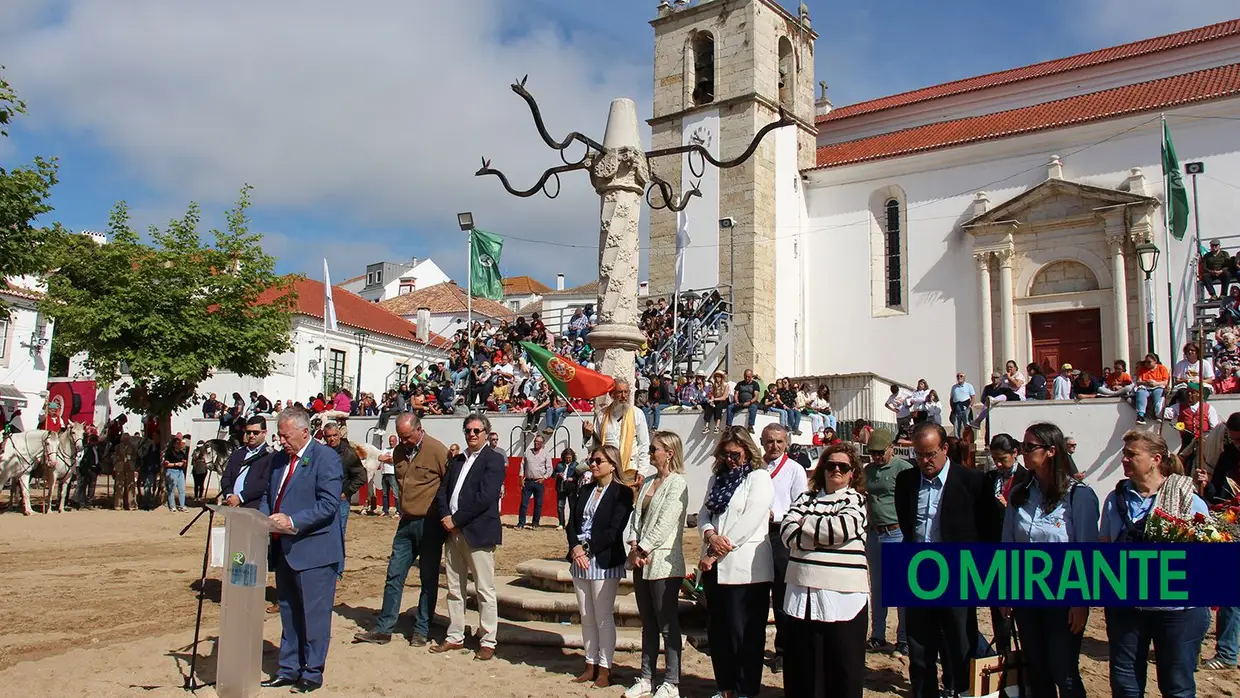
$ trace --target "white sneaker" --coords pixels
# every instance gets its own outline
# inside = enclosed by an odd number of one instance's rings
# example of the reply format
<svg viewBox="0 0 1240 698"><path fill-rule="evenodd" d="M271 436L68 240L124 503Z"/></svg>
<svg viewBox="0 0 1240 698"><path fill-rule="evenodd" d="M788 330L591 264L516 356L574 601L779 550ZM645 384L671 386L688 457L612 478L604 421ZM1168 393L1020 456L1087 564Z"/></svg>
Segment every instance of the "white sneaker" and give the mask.
<svg viewBox="0 0 1240 698"><path fill-rule="evenodd" d="M639 678L636 683L624 692L624 698L644 698L651 695L652 687L650 680L645 678Z"/></svg>
<svg viewBox="0 0 1240 698"><path fill-rule="evenodd" d="M666 682L661 684L654 694L653 698L679 698L680 696L677 686Z"/></svg>

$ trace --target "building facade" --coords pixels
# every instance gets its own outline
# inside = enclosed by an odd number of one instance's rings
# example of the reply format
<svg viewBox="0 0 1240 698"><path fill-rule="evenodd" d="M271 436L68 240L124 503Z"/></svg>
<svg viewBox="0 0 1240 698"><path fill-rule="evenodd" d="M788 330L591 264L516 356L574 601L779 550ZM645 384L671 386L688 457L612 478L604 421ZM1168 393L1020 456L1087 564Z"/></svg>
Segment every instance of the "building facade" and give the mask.
<svg viewBox="0 0 1240 698"><path fill-rule="evenodd" d="M0 281L0 297L8 306L8 318L0 318L0 405L7 419L20 409L17 421L21 428L27 430L37 428L47 395L49 368L54 321L38 311L37 304L42 297L39 285L29 276Z"/></svg>
<svg viewBox="0 0 1240 698"><path fill-rule="evenodd" d="M960 369L978 385L1008 360L1055 370L1065 361L1095 373L1119 357L1133 365L1149 348L1146 336L1152 318L1154 348L1166 364L1180 357L1195 300L1193 217L1182 241L1166 233L1161 152L1164 115L1181 161L1204 162L1207 174L1197 181L1202 240L1228 236L1240 174L1240 159L1230 146L1240 134L1240 20L828 110L825 94L814 107L812 42L807 11L794 16L770 0L713 0L666 11L651 23L655 29L655 148L699 140L728 158L748 145L753 130L725 127L739 103L765 115L746 122L756 128L769 119L772 82L781 77L798 92L774 101L794 108L798 126L780 129L755 151L752 164L719 172L719 198L707 192L710 175L703 176L703 198L690 203L692 236L699 262L726 284L729 265L736 269L738 339L733 370L755 367L762 376L874 372L905 384L926 377L932 387L949 385ZM713 68L717 83L743 79L751 88L720 86L713 102L688 106L690 63ZM674 250L674 218L658 211L652 221L652 247ZM673 252L651 255L651 284L667 288L674 272ZM1157 245L1160 258L1148 283L1139 266L1138 245ZM719 218L736 218L733 231L717 229ZM692 38L709 35L714 56L702 56L708 46ZM726 258L734 230L735 260ZM744 201L738 216L732 193ZM685 172L663 173L682 182Z"/></svg>
<svg viewBox="0 0 1240 698"><path fill-rule="evenodd" d="M367 265L366 273L335 285L358 295L369 302L379 302L390 299L448 281L449 277L430 259L413 258L410 262L378 262Z"/></svg>

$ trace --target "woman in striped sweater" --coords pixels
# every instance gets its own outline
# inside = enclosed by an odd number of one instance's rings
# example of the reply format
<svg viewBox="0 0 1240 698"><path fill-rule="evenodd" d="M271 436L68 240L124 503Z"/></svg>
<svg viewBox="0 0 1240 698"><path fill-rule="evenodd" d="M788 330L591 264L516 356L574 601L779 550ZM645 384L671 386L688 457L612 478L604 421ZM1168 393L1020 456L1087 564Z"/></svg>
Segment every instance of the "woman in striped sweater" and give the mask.
<svg viewBox="0 0 1240 698"><path fill-rule="evenodd" d="M867 523L864 472L851 446L840 444L827 446L810 476L809 489L798 498L782 521L781 538L790 551L784 609L788 615L790 638L786 652L785 695L791 698L827 697L861 698L865 670L866 628L869 582L864 543Z"/></svg>

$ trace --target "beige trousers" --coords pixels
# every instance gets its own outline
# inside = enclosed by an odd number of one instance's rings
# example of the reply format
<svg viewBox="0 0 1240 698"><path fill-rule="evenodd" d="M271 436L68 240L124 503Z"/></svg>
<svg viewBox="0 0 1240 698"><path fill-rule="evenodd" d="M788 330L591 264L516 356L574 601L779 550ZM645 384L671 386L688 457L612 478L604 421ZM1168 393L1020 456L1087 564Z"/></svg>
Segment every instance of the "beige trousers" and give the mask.
<svg viewBox="0 0 1240 698"><path fill-rule="evenodd" d="M446 546L447 601L450 621L446 639L447 643L463 643L466 616L467 574L472 574L475 583L482 633L481 646L495 648L497 639L498 613L495 580L494 546L473 549L460 532L452 532L449 537Z"/></svg>

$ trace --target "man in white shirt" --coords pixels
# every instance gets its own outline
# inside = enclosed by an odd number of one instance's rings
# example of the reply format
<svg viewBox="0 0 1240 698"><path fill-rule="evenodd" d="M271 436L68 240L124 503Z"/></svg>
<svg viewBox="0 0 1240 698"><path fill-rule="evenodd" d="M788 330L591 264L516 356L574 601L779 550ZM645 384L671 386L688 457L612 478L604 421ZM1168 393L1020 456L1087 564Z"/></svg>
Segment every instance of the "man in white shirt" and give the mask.
<svg viewBox="0 0 1240 698"><path fill-rule="evenodd" d="M620 471L625 482L632 486L640 486L644 478L654 474L656 469L649 464L649 432L644 414L632 405L632 392L629 380L616 376L613 389L610 393L611 401L596 417L593 423L583 422L584 438L595 446L602 445L611 445L617 448L621 455Z"/></svg>
<svg viewBox="0 0 1240 698"><path fill-rule="evenodd" d="M787 616L784 612L785 578L789 557L789 550L782 542L779 531L784 517L798 497L807 490L807 475L805 469L796 461L787 455L789 437L787 429L778 423L772 423L765 427L761 435L761 444L764 450L764 460L771 477L774 493L772 501L769 530L774 568L774 580L771 588L776 627L774 656L770 666L772 673L781 673L787 632Z"/></svg>
<svg viewBox="0 0 1240 698"><path fill-rule="evenodd" d="M898 428L897 433L898 438L907 438L912 424L912 414L907 404L907 399L913 393L896 385L891 385L891 394L884 406L896 415Z"/></svg>
<svg viewBox="0 0 1240 698"><path fill-rule="evenodd" d="M378 457L381 467L372 477L370 483L370 492L371 504L368 514L373 516L376 512L375 499L382 499L382 516L399 516L399 506L396 512L391 512L390 503L394 494L398 505L400 495L395 470L393 455L398 442L398 437L395 433L389 437L388 447L382 451Z"/></svg>

